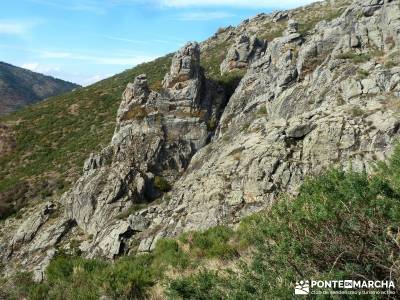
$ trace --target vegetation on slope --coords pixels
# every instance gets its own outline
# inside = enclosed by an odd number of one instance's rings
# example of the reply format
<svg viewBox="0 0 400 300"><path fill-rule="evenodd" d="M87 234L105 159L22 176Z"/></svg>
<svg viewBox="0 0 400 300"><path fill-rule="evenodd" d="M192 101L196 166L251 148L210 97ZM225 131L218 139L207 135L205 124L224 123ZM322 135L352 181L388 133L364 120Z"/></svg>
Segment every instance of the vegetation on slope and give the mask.
<svg viewBox="0 0 400 300"><path fill-rule="evenodd" d="M321 176L309 179L301 186L299 195L294 199L285 196L268 211L256 214L243 220L236 231L224 226L215 227L203 232L186 233L178 239L165 239L159 241L153 253L120 258L113 263L59 255L47 268L47 280L40 284L34 284L27 273L19 274L15 277L14 288L7 288L7 284L3 282L3 291L9 291L9 297L35 299L97 299L104 294L114 299L137 299L163 297L174 299L292 299L295 281L304 279L335 280L345 279L362 280L394 280L397 286L400 276L400 147L398 147L388 163L381 163L372 176L362 173L332 170Z"/></svg>

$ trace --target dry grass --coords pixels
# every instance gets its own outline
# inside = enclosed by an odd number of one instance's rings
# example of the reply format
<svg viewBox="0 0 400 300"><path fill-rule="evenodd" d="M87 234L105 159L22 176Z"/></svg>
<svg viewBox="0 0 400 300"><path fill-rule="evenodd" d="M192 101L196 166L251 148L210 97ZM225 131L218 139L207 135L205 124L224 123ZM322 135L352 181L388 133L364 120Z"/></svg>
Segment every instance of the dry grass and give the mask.
<svg viewBox="0 0 400 300"><path fill-rule="evenodd" d="M135 106L137 107L134 107L123 115L122 119L123 121L130 120L139 119L143 119L148 116L148 112L145 107L139 106Z"/></svg>

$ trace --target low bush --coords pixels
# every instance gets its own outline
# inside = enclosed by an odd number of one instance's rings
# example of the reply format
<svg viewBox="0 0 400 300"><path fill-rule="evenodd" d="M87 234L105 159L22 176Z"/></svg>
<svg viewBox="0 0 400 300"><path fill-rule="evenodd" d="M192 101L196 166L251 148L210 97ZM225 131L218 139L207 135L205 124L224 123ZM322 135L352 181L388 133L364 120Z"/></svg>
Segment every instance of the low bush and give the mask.
<svg viewBox="0 0 400 300"><path fill-rule="evenodd" d="M112 268L110 268L101 274L101 281L106 294L112 297L112 299L144 299L146 296L149 288L153 286L158 278L158 272L152 267L153 255L148 254L131 257L124 257L118 260Z"/></svg>
<svg viewBox="0 0 400 300"><path fill-rule="evenodd" d="M199 299L203 300L214 299L225 299L226 294L220 289L221 283L223 283L221 277L215 272L202 270L197 274L191 275L187 277L182 277L175 280L171 281L168 287L167 295L172 299Z"/></svg>
<svg viewBox="0 0 400 300"><path fill-rule="evenodd" d="M268 115L268 111L266 107L264 106L262 106L257 112L256 114L259 116L266 116Z"/></svg>
<svg viewBox="0 0 400 300"><path fill-rule="evenodd" d="M353 117L360 117L364 115L365 114L364 110L357 106L358 107L354 107L351 109L351 113Z"/></svg>
<svg viewBox="0 0 400 300"><path fill-rule="evenodd" d="M214 118L210 118L212 119L208 120L207 125L207 130L210 132L212 132L216 130L217 126L218 125L216 119Z"/></svg>
<svg viewBox="0 0 400 300"><path fill-rule="evenodd" d="M126 120L143 119L148 116L148 112L147 111L144 107L138 106L136 106L127 112L123 115L122 120Z"/></svg>
<svg viewBox="0 0 400 300"><path fill-rule="evenodd" d="M241 80L245 74L245 70L234 70L230 72L223 75L216 76L216 80L224 89L226 95L226 99L228 99L232 96L239 84Z"/></svg>
<svg viewBox="0 0 400 300"><path fill-rule="evenodd" d="M156 176L154 180L154 185L159 191L163 192L167 192L171 190L171 186L169 182L164 178L160 176Z"/></svg>
<svg viewBox="0 0 400 300"><path fill-rule="evenodd" d="M190 259L188 255L181 248L178 243L175 239L162 239L157 242L154 252L156 266L157 264L160 270L162 265L167 265L176 267L180 269L184 269L188 267L190 263Z"/></svg>
<svg viewBox="0 0 400 300"><path fill-rule="evenodd" d="M359 69L357 72L358 76L357 77L358 80L362 80L367 78L370 75L368 71L367 70Z"/></svg>
<svg viewBox="0 0 400 300"><path fill-rule="evenodd" d="M188 241L192 255L199 257L207 257L212 258L214 257L224 259L228 259L236 256L237 252L236 248L234 244L230 243L231 238L234 236L234 232L231 228L224 226L217 226L207 230L203 232L192 232Z"/></svg>
<svg viewBox="0 0 400 300"><path fill-rule="evenodd" d="M372 51L366 53L362 53L348 52L337 55L336 58L339 59L352 60L354 63L359 64L367 62L371 60L372 58L377 57L381 57L383 54L383 52L379 50L370 50Z"/></svg>

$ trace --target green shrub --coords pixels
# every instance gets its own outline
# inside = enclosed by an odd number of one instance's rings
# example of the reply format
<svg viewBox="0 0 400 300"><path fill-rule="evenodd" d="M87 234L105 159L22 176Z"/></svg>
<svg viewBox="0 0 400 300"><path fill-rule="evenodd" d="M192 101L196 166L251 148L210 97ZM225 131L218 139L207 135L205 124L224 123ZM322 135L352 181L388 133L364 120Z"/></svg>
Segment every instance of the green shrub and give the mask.
<svg viewBox="0 0 400 300"><path fill-rule="evenodd" d="M223 75L220 75L216 77L216 81L223 87L226 95L226 99L228 99L232 96L240 82L243 77L245 73L245 70L234 70L230 72Z"/></svg>
<svg viewBox="0 0 400 300"><path fill-rule="evenodd" d="M346 53L340 54L335 58L347 60L351 60L355 63L364 63L370 60L370 56L367 54L359 54L352 52L348 52Z"/></svg>
<svg viewBox="0 0 400 300"><path fill-rule="evenodd" d="M242 132L246 132L249 128L251 124L248 122L247 122L243 124L240 130Z"/></svg>
<svg viewBox="0 0 400 300"><path fill-rule="evenodd" d="M13 277L13 281L19 283L12 288L14 289L8 289L3 291L8 298L17 300L26 297L31 300L40 300L45 299L48 292L49 288L46 284L37 284L33 281L31 273L26 272L22 272L14 275Z"/></svg>
<svg viewBox="0 0 400 300"><path fill-rule="evenodd" d="M353 117L359 117L363 116L365 112L359 107L357 106L358 107L354 107L351 109L351 113Z"/></svg>
<svg viewBox="0 0 400 300"><path fill-rule="evenodd" d="M220 284L221 285L222 281L218 274L214 272L208 271L200 271L200 273L188 277L184 277L172 280L168 286L167 291L168 296L172 299L196 299L200 300L217 299L225 299L225 293L219 289Z"/></svg>
<svg viewBox="0 0 400 300"><path fill-rule="evenodd" d="M148 289L154 285L157 278L157 271L152 268L153 257L150 253L133 257L124 257L120 259L110 268L103 273L101 277L101 281L107 295L111 296L114 299L143 299L146 297Z"/></svg>
<svg viewBox="0 0 400 300"><path fill-rule="evenodd" d="M388 227L396 233L399 228L400 212L399 198L384 180L377 178L369 179L366 174L348 173L333 170L324 176L307 181L301 188L299 197L294 201L288 199L278 203L264 219L255 219L253 226L246 226L251 229L246 234L257 248L252 264L248 268L241 285L250 286L260 295L279 297L283 295L290 296L290 285L298 279L303 278L359 279L366 278L373 280L388 280L390 276L399 279L400 269L394 267L399 260L398 254L393 257L397 247L388 234ZM389 274L392 269L393 275Z"/></svg>
<svg viewBox="0 0 400 300"><path fill-rule="evenodd" d="M154 180L154 186L159 190L162 192L167 192L171 190L171 186L169 182L164 178L160 176L156 176Z"/></svg>
<svg viewBox="0 0 400 300"><path fill-rule="evenodd" d="M262 106L257 112L256 114L259 116L264 116L268 115L268 112L266 107L264 106Z"/></svg>
<svg viewBox="0 0 400 300"><path fill-rule="evenodd" d="M211 118L207 123L207 130L210 131L215 131L215 128L216 130L218 124L217 123L216 119L215 118Z"/></svg>
<svg viewBox="0 0 400 300"><path fill-rule="evenodd" d="M137 107L134 107L123 115L122 120L126 120L143 119L148 116L148 112L147 111L144 107L139 106L135 106Z"/></svg>
<svg viewBox="0 0 400 300"><path fill-rule="evenodd" d="M51 262L46 271L47 283L50 288L48 291L48 297L52 299L98 299L101 295L101 289L97 286L99 282L99 275L109 267L109 263L99 260L89 260L78 257L63 255L64 254L58 256Z"/></svg>
<svg viewBox="0 0 400 300"><path fill-rule="evenodd" d="M390 59L386 61L384 65L386 69L390 69L397 66L398 64L397 62L392 59Z"/></svg>
<svg viewBox="0 0 400 300"><path fill-rule="evenodd" d="M354 63L359 64L367 62L371 60L371 59L375 57L379 57L383 55L383 52L379 50L373 50L367 53L362 53L348 52L337 55L336 58L339 59L352 60Z"/></svg>
<svg viewBox="0 0 400 300"><path fill-rule="evenodd" d="M357 78L360 80L367 78L369 76L369 72L366 70L360 69L357 71L358 75Z"/></svg>
<svg viewBox="0 0 400 300"><path fill-rule="evenodd" d="M343 13L345 9L342 7L338 9L331 9L323 8L324 11L310 12L310 14L309 15L305 15L306 19L302 20L300 20L299 29L299 33L303 35L305 35L309 33L312 29L314 29L318 22L319 22L323 20L328 21L328 22L338 17Z"/></svg>
<svg viewBox="0 0 400 300"><path fill-rule="evenodd" d="M71 276L73 275L74 267L79 264L75 258L71 258L67 256L63 255L62 255L55 258L48 267L46 271L46 275L49 281L70 280Z"/></svg>
<svg viewBox="0 0 400 300"><path fill-rule="evenodd" d="M30 273L21 273L17 275L13 281L13 285L17 285L17 289L8 293L6 298L17 299L68 299L96 300L103 296L111 297L111 299L147 299L150 288L163 277L167 265L179 266L184 267L189 263L186 255L180 250L175 241L171 240L163 240L158 243L155 251L156 257L152 254L146 254L134 256L128 256L117 259L114 263L99 260L85 259L80 257L68 256L63 254L58 256L51 262L46 271L46 280L42 283L34 283Z"/></svg>
<svg viewBox="0 0 400 300"><path fill-rule="evenodd" d="M400 194L400 145L395 147L394 151L391 157L387 162L383 161L379 162L376 168L377 178L388 185L383 187L387 190L389 185L389 188L395 192L395 196Z"/></svg>
<svg viewBox="0 0 400 300"><path fill-rule="evenodd" d="M280 22L271 28L272 27L268 26L267 31L263 33L260 35L260 39L262 39L271 42L269 41L273 41L276 38L283 36L285 30L287 26L287 22L285 20L284 22Z"/></svg>
<svg viewBox="0 0 400 300"><path fill-rule="evenodd" d="M228 227L224 226L217 226L207 230L203 232L193 232L191 238L190 247L193 254L199 257L216 257L225 259L229 259L237 256L237 251L234 245L230 244L229 241L234 236L234 231Z"/></svg>
<svg viewBox="0 0 400 300"><path fill-rule="evenodd" d="M156 247L154 251L155 262L161 270L162 265L168 265L184 269L188 267L190 261L188 255L182 251L177 241L173 239L162 239L157 242Z"/></svg>

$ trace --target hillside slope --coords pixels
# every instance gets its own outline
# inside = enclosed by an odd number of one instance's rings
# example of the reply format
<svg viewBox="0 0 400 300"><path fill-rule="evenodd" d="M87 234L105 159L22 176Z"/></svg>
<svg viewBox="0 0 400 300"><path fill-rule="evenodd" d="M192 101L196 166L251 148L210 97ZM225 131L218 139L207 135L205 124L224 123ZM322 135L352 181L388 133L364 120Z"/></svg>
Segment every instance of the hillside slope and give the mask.
<svg viewBox="0 0 400 300"><path fill-rule="evenodd" d="M68 92L79 87L78 85L48 76L43 75L38 73L2 62L0 62L0 115L6 114L26 106L47 98Z"/></svg>

